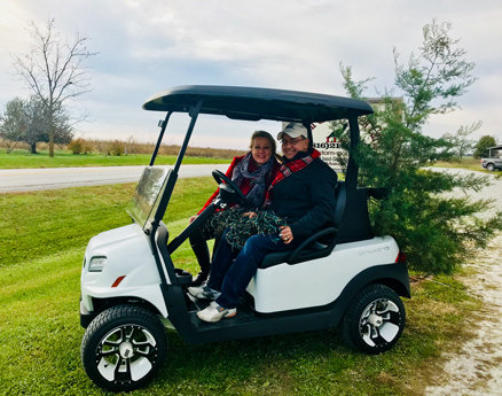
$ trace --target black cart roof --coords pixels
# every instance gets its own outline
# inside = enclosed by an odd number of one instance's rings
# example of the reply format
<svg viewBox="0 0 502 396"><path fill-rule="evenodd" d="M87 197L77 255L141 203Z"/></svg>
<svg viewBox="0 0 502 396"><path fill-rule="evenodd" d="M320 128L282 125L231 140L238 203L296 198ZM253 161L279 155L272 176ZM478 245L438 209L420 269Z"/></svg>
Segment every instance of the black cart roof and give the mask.
<svg viewBox="0 0 502 396"><path fill-rule="evenodd" d="M153 96L143 104L143 108L147 110L187 112L201 100L204 100L199 113L225 115L230 118L252 120L267 119L289 121L320 122L369 114L373 112L372 108L366 102L343 97L321 94L275 89L249 87L192 85L176 87Z"/></svg>

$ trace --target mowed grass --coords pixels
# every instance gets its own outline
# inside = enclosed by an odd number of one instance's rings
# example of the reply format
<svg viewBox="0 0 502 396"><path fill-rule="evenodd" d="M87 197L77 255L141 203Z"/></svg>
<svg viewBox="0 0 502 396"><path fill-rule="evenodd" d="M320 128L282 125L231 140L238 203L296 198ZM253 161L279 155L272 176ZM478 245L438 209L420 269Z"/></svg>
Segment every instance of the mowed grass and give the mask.
<svg viewBox="0 0 502 396"><path fill-rule="evenodd" d="M490 173L495 173L484 169L481 165L480 159L476 159L472 157L467 157L459 161L439 161L434 164L434 166L448 168L457 168L464 169L481 172Z"/></svg>
<svg viewBox="0 0 502 396"><path fill-rule="evenodd" d="M56 151L55 156L51 158L47 152L42 151L38 154L34 155L29 153L24 150L14 151L8 154L4 150L0 150L0 169L36 168L75 167L108 166L119 166L146 165L150 162L151 154L132 154L117 156L98 154L87 154L75 155L67 151ZM225 158L185 156L183 164L204 164L229 163L231 159ZM156 160L156 165L171 165L175 163L176 159L176 155L159 155Z"/></svg>
<svg viewBox="0 0 502 396"><path fill-rule="evenodd" d="M124 210L133 195L135 184L127 184L41 191L36 193L0 194L0 268L14 263L25 263L36 258L48 256L73 248L85 246L90 237L105 230L121 226L132 222ZM166 220L170 222L187 218L200 208L217 186L212 178L180 179L175 190L178 198L171 202Z"/></svg>
<svg viewBox="0 0 502 396"><path fill-rule="evenodd" d="M80 344L84 331L79 325L78 304L81 263L87 240L96 233L130 222L124 211L134 188L132 184L101 187L88 187L30 193L0 195L1 226L0 309L0 394L81 395L106 395L87 378L80 361ZM452 277L439 277L433 280L413 282L413 298L405 302L408 314L407 325L402 337L394 349L379 356L367 356L345 348L335 330L226 342L199 346L185 345L175 331L167 330L169 346L167 361L150 386L133 394L146 395L210 395L214 394L271 395L325 395L329 394L358 395L420 394L430 377L440 367L442 351L454 349L469 335L465 320L475 314L480 303L467 295L464 286ZM190 215L196 212L216 186L210 178L180 179L164 220L173 236L185 226ZM197 265L186 242L176 253L174 263L195 272Z"/></svg>

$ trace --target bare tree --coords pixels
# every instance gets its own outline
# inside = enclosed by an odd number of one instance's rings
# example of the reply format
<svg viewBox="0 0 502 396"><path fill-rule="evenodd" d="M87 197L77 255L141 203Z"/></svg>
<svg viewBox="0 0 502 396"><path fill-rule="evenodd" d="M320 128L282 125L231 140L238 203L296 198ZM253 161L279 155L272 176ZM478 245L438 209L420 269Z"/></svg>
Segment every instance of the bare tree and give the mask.
<svg viewBox="0 0 502 396"><path fill-rule="evenodd" d="M442 136L445 140L451 144L454 155L454 159L461 161L468 151L469 152L473 147L475 141L470 138L472 133L480 129L482 125L482 121L478 121L468 125L463 125L459 127L455 134L446 134Z"/></svg>
<svg viewBox="0 0 502 396"><path fill-rule="evenodd" d="M63 107L66 101L90 91L89 77L82 65L87 58L96 54L87 49L88 38L77 35L71 43L64 41L56 31L54 19L50 19L43 31L32 22L31 29L33 40L33 46L28 54L15 57L15 66L18 73L24 80L27 86L43 105L48 118L49 156L54 157L54 142L56 131L55 115Z"/></svg>

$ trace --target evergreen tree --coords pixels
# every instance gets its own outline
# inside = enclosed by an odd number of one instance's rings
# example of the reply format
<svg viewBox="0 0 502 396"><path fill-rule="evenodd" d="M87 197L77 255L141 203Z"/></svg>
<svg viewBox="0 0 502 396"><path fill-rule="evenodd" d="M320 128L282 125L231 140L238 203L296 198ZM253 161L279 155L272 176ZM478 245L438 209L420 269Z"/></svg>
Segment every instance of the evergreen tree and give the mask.
<svg viewBox="0 0 502 396"><path fill-rule="evenodd" d="M443 138L436 139L423 134L423 128L430 115L454 110L457 105L455 101L475 80L472 74L474 64L466 60L466 52L458 47L458 41L449 36L450 24L433 22L423 28L423 42L417 55L412 54L406 65L400 63L398 53L394 49L395 71L395 84L402 94L402 98L397 100L389 95L383 99L382 105L375 108L375 113L360 120L365 135L355 155L360 168L360 183L368 186L388 188L388 198L370 204L372 221L378 234L388 234L394 236L407 256L410 266L417 270L434 273L443 272L450 273L464 260L472 247L484 247L491 236L502 227L502 213L483 218L478 215L490 207L489 201L472 201L458 191L478 190L487 184L486 178L472 175L462 176L423 168L439 159L451 158L451 144ZM347 92L354 98L363 98L368 80L354 82L351 67L341 67Z"/></svg>

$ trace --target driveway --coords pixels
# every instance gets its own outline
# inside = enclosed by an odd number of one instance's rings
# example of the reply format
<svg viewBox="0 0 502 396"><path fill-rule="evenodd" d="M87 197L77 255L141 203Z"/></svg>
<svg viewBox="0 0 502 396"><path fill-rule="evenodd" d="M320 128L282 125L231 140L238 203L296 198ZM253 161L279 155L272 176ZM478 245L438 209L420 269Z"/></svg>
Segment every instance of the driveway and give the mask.
<svg viewBox="0 0 502 396"><path fill-rule="evenodd" d="M502 234L499 234L486 249L480 251L478 255L465 263L463 267L475 269L475 274L463 278L464 282L469 288L471 293L481 298L484 302L483 309L475 315L466 325L471 326L475 335L471 340L464 344L458 354L448 354L444 355L446 362L443 373L438 374L433 380L436 385L425 388L425 394L437 396L464 395L482 396L489 395L502 395L502 267L501 263L502 253ZM498 179L493 175L488 175L492 184L477 192L469 192L469 196L475 199L495 199L493 211L502 211L502 179ZM466 175L473 171L448 169L444 171ZM463 194L462 190L457 192L459 194Z"/></svg>
<svg viewBox="0 0 502 396"><path fill-rule="evenodd" d="M133 182L138 181L144 166L117 166L113 167L86 167L64 168L24 169L0 169L0 193L53 189L82 186L100 185ZM183 178L207 176L211 175L212 170L217 169L224 171L228 168L228 164L207 164L203 165L184 165L180 167L179 178Z"/></svg>

